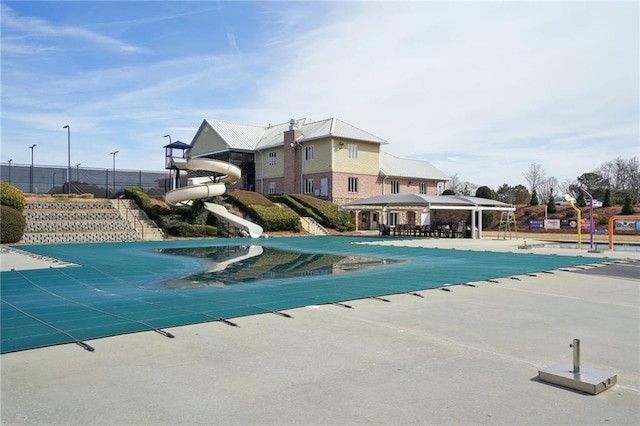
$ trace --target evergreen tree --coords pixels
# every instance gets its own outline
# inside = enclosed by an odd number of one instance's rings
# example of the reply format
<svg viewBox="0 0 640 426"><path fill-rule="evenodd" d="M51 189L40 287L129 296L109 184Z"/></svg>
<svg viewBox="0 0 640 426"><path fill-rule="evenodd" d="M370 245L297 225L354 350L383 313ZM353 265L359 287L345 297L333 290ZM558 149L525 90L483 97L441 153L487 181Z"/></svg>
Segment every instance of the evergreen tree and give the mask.
<svg viewBox="0 0 640 426"><path fill-rule="evenodd" d="M624 215L631 215L635 213L634 208L632 203L631 194L627 193L624 200L624 204L622 208L622 212L620 212Z"/></svg>
<svg viewBox="0 0 640 426"><path fill-rule="evenodd" d="M556 213L557 211L556 204L555 206L555 201L553 195L550 195L549 198L547 205L547 212L550 213Z"/></svg>
<svg viewBox="0 0 640 426"><path fill-rule="evenodd" d="M540 204L538 199L537 192L536 190L533 190L531 198L530 205L535 206Z"/></svg>
<svg viewBox="0 0 640 426"><path fill-rule="evenodd" d="M603 203L603 207L610 207L612 206L611 191L609 188L607 188L604 195Z"/></svg>
<svg viewBox="0 0 640 426"><path fill-rule="evenodd" d="M584 207L587 205L584 194L581 192L580 192L576 200L576 205L579 207Z"/></svg>

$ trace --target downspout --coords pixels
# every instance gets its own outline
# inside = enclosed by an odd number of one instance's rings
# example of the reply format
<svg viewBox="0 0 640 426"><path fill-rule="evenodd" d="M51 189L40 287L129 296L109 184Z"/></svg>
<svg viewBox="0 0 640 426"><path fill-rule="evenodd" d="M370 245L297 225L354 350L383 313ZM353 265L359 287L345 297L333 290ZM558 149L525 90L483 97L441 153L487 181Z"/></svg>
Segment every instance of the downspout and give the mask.
<svg viewBox="0 0 640 426"><path fill-rule="evenodd" d="M261 185L260 192L263 196L264 194L264 168L263 157L263 153L260 149L256 149L256 152L260 154L260 158L261 178Z"/></svg>

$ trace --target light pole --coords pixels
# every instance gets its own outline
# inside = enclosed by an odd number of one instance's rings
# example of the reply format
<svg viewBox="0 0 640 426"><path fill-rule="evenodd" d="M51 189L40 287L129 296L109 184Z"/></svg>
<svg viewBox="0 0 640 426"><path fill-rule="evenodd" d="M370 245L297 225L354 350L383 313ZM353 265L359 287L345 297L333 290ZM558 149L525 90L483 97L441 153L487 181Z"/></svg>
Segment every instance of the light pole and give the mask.
<svg viewBox="0 0 640 426"><path fill-rule="evenodd" d="M8 177L8 181L11 185L11 167L12 159L9 159L8 162Z"/></svg>
<svg viewBox="0 0 640 426"><path fill-rule="evenodd" d="M37 145L38 144L34 144L28 148L32 149L31 150L31 158L30 177L30 193L33 193L33 179L34 175L33 171L34 165L34 149Z"/></svg>
<svg viewBox="0 0 640 426"><path fill-rule="evenodd" d="M116 172L115 165L115 157L118 152L117 150L109 154L113 156L113 194L115 198L116 190L116 179L115 170Z"/></svg>
<svg viewBox="0 0 640 426"><path fill-rule="evenodd" d="M82 163L78 163L75 165L77 169L77 180L78 184L80 183L79 178L79 167L81 164Z"/></svg>
<svg viewBox="0 0 640 426"><path fill-rule="evenodd" d="M70 152L70 126L68 125L64 125L66 126L62 127L67 129L68 137L68 158L67 179L67 193L70 194L70 190L71 186L70 183L71 177L71 173Z"/></svg>

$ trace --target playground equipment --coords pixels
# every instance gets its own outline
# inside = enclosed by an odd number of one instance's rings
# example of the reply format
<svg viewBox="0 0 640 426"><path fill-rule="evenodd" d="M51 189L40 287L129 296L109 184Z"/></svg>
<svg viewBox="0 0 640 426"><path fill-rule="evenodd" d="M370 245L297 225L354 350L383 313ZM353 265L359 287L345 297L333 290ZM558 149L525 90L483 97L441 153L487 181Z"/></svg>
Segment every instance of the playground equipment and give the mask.
<svg viewBox="0 0 640 426"><path fill-rule="evenodd" d="M172 166L178 170L203 170L218 173L222 175L218 177L209 176L189 178L187 186L169 191L165 195L165 200L169 205L186 204L193 200L221 195L226 192L226 185L236 183L241 177L241 169L227 162L210 159L198 158L187 159L183 158L171 158ZM205 202L205 208L221 220L232 224L244 231L252 238L259 238L263 233L263 227L231 213L224 207L217 204Z"/></svg>

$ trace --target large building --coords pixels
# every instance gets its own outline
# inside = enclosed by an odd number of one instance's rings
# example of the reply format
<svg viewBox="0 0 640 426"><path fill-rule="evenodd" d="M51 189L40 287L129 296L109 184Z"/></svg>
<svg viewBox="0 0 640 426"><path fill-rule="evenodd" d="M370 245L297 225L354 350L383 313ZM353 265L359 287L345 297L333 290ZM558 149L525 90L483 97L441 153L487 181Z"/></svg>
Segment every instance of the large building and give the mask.
<svg viewBox="0 0 640 426"><path fill-rule="evenodd" d="M300 193L312 195L340 204L377 195L404 193L439 195L449 177L426 161L399 158L381 150L382 146L388 144L385 140L336 118L317 121L305 118L266 127L233 123L225 121L205 119L193 139L186 155L193 157L202 157L228 161L240 167L242 171L242 179L234 187L264 194L285 193Z"/></svg>

